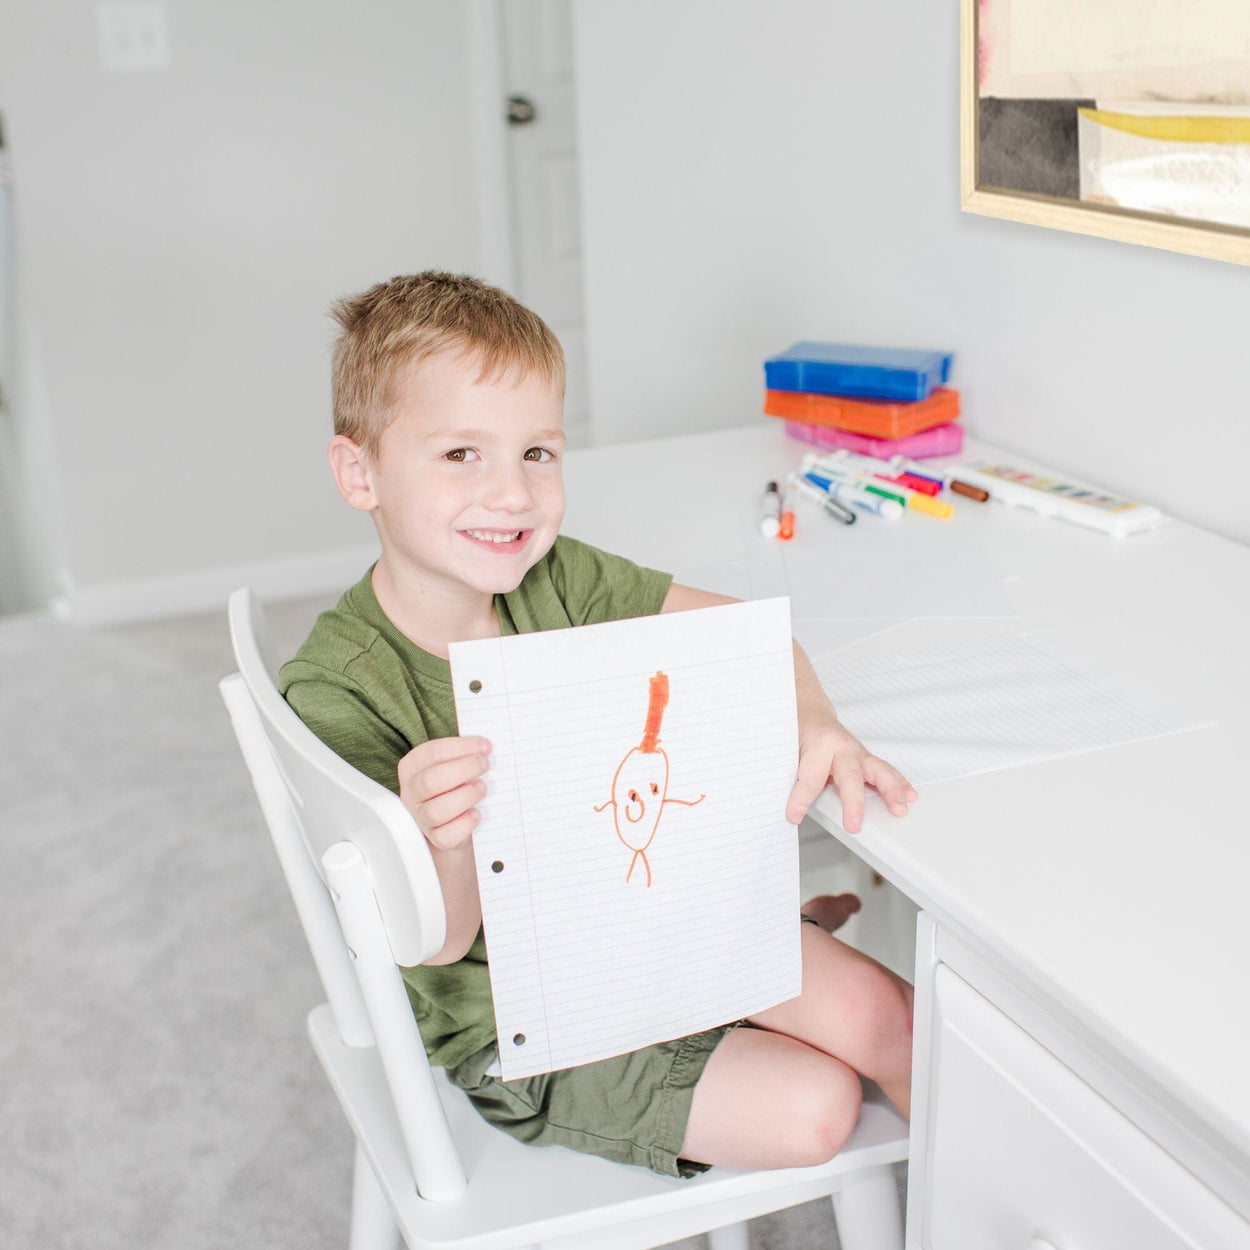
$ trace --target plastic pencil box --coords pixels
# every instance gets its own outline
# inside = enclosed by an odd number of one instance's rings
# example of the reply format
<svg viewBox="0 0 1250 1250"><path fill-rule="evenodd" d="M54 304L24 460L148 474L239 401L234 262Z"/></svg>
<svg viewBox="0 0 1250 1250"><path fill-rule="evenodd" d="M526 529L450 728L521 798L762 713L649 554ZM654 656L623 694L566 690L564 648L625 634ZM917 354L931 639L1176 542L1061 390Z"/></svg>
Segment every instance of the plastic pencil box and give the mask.
<svg viewBox="0 0 1250 1250"><path fill-rule="evenodd" d="M829 449L844 449L860 454L886 460L897 455L912 459L921 459L958 454L962 451L964 431L959 422L951 422L899 439L875 438L835 428L787 420L785 426L787 435L814 446Z"/></svg>
<svg viewBox="0 0 1250 1250"><path fill-rule="evenodd" d="M804 341L793 345L786 351L764 362L766 387L770 390L910 401L923 400L937 387L948 382L953 357L950 352L862 346Z"/></svg>
<svg viewBox="0 0 1250 1250"><path fill-rule="evenodd" d="M960 392L950 388L940 387L923 400L904 402L875 399L854 399L837 396L769 389L765 395L764 414L815 425L831 427L877 438L900 439L955 420L960 414Z"/></svg>
<svg viewBox="0 0 1250 1250"><path fill-rule="evenodd" d="M1034 511L1046 516L1063 519L1119 537L1152 529L1163 520L1163 513L1156 507L1135 502L1089 486L1083 486L1000 462L948 466L946 471L953 477L984 488L993 500Z"/></svg>

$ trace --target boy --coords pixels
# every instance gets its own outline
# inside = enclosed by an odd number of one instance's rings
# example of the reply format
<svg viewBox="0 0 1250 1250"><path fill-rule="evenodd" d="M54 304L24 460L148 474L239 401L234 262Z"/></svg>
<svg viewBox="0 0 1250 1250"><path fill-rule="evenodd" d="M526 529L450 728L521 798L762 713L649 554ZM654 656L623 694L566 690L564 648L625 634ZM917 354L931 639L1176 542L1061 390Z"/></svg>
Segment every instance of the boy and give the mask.
<svg viewBox="0 0 1250 1250"><path fill-rule="evenodd" d="M872 1078L905 1113L910 1093L911 987L829 934L857 905L851 896L813 900L802 928L803 993L744 1022L562 1072L505 1083L492 1073L496 1038L472 849L477 805L488 785L490 743L457 735L447 658L449 642L709 606L731 600L673 584L669 577L557 535L565 508L561 475L564 362L559 344L542 321L507 295L470 278L430 272L381 284L334 308L342 330L332 362L335 430L328 453L337 488L349 506L372 514L382 546L379 561L315 627L281 675L281 690L300 716L344 759L398 793L430 845L447 906L446 945L427 965L402 970L427 1049L488 1120L525 1141L561 1144L682 1176L718 1164L750 1168L810 1165L834 1156L855 1124L861 1099L859 1073ZM847 830L861 827L865 782L876 786L892 813L903 814L916 793L893 768L870 754L840 725L806 657L795 647L800 763L785 815L795 825L830 778L839 787Z"/></svg>

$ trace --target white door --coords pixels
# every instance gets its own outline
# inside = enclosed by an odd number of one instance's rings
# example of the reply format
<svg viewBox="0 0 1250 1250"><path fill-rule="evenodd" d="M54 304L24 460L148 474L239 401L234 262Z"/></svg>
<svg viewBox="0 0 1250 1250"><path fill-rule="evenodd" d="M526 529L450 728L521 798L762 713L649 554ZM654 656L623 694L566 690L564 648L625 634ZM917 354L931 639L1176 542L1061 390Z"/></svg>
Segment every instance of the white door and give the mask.
<svg viewBox="0 0 1250 1250"><path fill-rule="evenodd" d="M507 143L512 223L515 295L541 315L561 340L568 362L566 424L571 446L589 442L579 185L570 0L501 0L502 67L508 116Z"/></svg>
<svg viewBox="0 0 1250 1250"><path fill-rule="evenodd" d="M30 556L26 523L20 501L22 496L22 459L13 400L16 391L14 236L12 194L12 175L7 164L2 134L0 137L0 614L40 607L31 588L27 571Z"/></svg>

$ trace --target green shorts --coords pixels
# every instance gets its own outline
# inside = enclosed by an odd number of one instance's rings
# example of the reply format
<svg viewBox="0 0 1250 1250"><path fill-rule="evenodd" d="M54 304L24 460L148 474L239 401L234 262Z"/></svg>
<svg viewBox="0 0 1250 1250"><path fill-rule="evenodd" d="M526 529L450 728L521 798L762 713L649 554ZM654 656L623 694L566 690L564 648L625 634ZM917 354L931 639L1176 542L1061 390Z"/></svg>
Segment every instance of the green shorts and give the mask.
<svg viewBox="0 0 1250 1250"><path fill-rule="evenodd" d="M543 1075L507 1081L486 1073L496 1057L496 1047L485 1048L446 1073L451 1082L465 1091L480 1114L490 1123L526 1143L541 1145L557 1144L619 1162L640 1165L669 1176L693 1176L707 1167L679 1158L696 1085L714 1048L737 1025L732 1024L609 1059Z"/></svg>

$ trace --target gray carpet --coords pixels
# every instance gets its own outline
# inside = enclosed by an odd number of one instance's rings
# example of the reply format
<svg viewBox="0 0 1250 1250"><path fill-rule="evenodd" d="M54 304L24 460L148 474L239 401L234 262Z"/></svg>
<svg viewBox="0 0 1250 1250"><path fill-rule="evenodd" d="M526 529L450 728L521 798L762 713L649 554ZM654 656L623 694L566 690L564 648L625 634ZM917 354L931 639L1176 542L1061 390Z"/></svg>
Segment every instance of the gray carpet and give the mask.
<svg viewBox="0 0 1250 1250"><path fill-rule="evenodd" d="M231 666L223 613L114 630L87 631L34 616L0 618L0 945L0 1244L8 1250L203 1250L233 1247L345 1250L351 1138L305 1038L303 1017L322 996L215 685ZM829 1206L821 1201L754 1222L754 1250L837 1246ZM295 649L322 603L270 605L271 623L283 654Z"/></svg>

